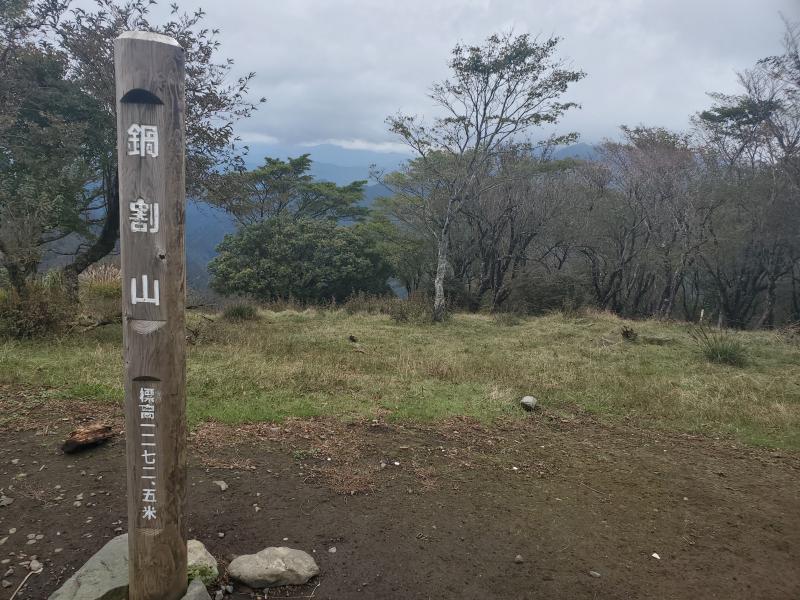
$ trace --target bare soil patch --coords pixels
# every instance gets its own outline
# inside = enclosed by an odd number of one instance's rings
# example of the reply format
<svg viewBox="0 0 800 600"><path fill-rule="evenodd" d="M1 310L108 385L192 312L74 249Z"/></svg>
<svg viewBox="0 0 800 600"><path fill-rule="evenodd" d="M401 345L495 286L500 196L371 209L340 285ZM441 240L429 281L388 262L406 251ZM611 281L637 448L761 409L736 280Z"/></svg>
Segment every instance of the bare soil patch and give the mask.
<svg viewBox="0 0 800 600"><path fill-rule="evenodd" d="M268 598L364 599L703 598L792 599L800 597L800 457L795 453L746 448L732 442L600 424L583 415L566 418L543 412L524 421L487 426L463 419L432 426L402 426L377 419L346 423L328 419L230 427L206 423L192 433L189 479L189 536L202 540L224 567L238 553L251 553L270 545L288 545L314 553L322 573L306 587L268 590ZM0 387L0 408L7 417L0 428L0 491L15 501L0 511L0 558L10 561L0 567L12 587L0 589L0 598L8 599L27 573L24 562L34 555L45 565L42 574L31 576L16 598L42 600L109 539L126 528L124 439L120 434L104 445L75 455L63 455L58 446L74 427L100 417L122 430L118 409L91 403L42 401L40 392ZM263 598L264 594L238 588L233 598ZM212 481L222 479L230 485L223 493Z"/></svg>

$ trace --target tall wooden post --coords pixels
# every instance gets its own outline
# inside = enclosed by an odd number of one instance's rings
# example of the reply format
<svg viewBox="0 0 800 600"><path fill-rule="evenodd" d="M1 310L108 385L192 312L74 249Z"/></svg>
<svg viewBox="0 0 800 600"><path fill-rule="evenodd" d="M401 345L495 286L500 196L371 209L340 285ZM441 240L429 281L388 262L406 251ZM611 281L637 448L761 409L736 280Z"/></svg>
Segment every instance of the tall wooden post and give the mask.
<svg viewBox="0 0 800 600"><path fill-rule="evenodd" d="M187 583L186 525L184 519L186 475L185 364L185 257L184 246L185 175L184 156L185 78L184 51L174 39L163 35L137 31L125 33L115 40L115 54L123 296L123 323L130 571L129 600L177 600L185 594Z"/></svg>

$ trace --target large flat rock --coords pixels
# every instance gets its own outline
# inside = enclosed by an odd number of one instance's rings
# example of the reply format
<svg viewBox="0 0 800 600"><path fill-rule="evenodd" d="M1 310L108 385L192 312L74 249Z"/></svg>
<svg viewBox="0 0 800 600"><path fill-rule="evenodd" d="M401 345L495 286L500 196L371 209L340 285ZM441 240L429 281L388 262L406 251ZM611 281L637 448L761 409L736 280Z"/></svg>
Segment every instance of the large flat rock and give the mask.
<svg viewBox="0 0 800 600"><path fill-rule="evenodd" d="M128 565L129 554L127 533L112 539L94 555L60 588L50 596L48 600L127 600L129 580ZM194 581L187 594L187 599L203 598L200 587L205 592L204 584L213 581L218 575L217 562L198 540L188 540L189 572L193 578L203 579L198 587Z"/></svg>
<svg viewBox="0 0 800 600"><path fill-rule="evenodd" d="M127 600L128 592L128 537L126 533L112 539L106 544L94 555L58 590L50 596L48 600Z"/></svg>

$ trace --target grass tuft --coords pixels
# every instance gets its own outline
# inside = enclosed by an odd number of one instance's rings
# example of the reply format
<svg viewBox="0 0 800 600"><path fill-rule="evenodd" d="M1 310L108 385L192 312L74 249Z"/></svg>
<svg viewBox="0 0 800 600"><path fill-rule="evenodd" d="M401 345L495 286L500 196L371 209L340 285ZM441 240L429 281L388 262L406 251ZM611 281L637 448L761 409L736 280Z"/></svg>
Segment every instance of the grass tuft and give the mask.
<svg viewBox="0 0 800 600"><path fill-rule="evenodd" d="M710 362L738 367L745 367L748 361L747 349L738 337L731 332L715 332L701 324L692 329L690 333L705 358Z"/></svg>
<svg viewBox="0 0 800 600"><path fill-rule="evenodd" d="M235 322L250 321L258 320L259 316L256 307L250 304L238 303L226 307L223 312L223 318L229 321Z"/></svg>

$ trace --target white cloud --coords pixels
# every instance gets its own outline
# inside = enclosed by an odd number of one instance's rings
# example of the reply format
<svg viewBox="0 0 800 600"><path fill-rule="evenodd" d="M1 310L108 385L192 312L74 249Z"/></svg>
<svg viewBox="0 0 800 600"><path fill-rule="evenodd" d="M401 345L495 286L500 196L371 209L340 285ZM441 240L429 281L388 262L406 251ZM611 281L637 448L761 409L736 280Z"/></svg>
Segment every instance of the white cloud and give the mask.
<svg viewBox="0 0 800 600"><path fill-rule="evenodd" d="M193 9L199 1L207 11L206 26L220 28L221 56L235 59L235 73L256 72L251 97L269 99L239 130L244 139L295 145L312 140L325 140L346 147L393 148L400 141L389 133L384 118L399 111L431 116L433 108L426 92L432 83L446 77L449 52L457 42L479 43L492 33L502 30L563 37L558 53L589 76L571 88L567 97L583 106L565 116L558 131L577 130L588 143L616 135L619 124L647 124L687 128L690 115L709 106L708 91L737 92L736 72L752 66L758 59L779 52L783 26L779 14L798 19L798 0L572 0L563 3L550 0L342 0L330 2L315 0L238 0L234 3L205 0L177 0L184 9ZM168 13L168 5L160 4L151 10L155 19Z"/></svg>
<svg viewBox="0 0 800 600"><path fill-rule="evenodd" d="M242 142L247 143L252 143L275 144L279 143L280 141L277 137L255 131L244 131L239 133Z"/></svg>
<svg viewBox="0 0 800 600"><path fill-rule="evenodd" d="M373 142L361 139L343 139L329 138L327 139L304 142L297 145L304 147L311 147L326 144L337 146L349 150L364 150L382 153L392 153L411 154L410 150L408 146L402 143L389 141L383 142Z"/></svg>

